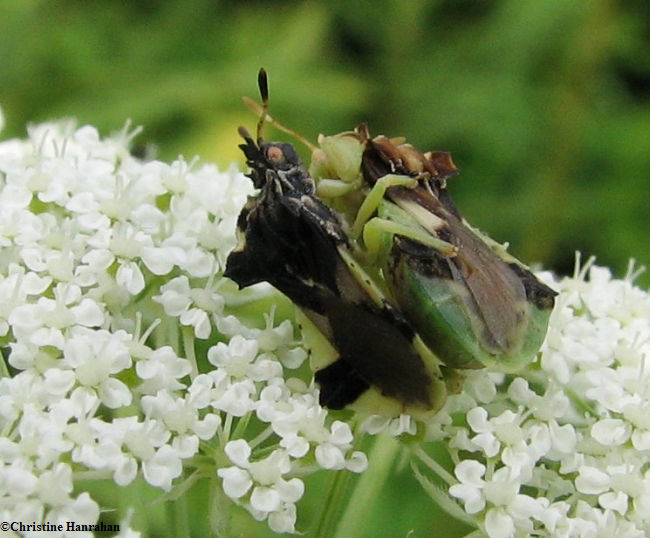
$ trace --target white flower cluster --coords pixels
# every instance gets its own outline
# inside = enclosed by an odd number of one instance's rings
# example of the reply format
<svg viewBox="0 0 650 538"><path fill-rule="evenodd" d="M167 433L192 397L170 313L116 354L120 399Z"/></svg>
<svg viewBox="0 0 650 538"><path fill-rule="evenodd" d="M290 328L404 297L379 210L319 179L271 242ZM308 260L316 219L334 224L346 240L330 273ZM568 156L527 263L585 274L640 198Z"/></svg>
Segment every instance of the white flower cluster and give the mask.
<svg viewBox="0 0 650 538"><path fill-rule="evenodd" d="M609 271L592 265L593 259L572 277L555 283L549 275L541 276L559 292L540 360L515 377L477 371L468 376L463 393L450 398L442 412L429 424L432 438L443 440L453 459L455 479L429 465L450 484L449 494L463 504L466 519L491 538L528 536L641 538L650 535L650 370L646 367L650 356L650 294L632 285L632 274L622 280L613 279Z"/></svg>
<svg viewBox="0 0 650 538"><path fill-rule="evenodd" d="M256 520L268 519L269 527L276 532L293 532L296 519L296 501L302 497L304 489L303 481L295 477L287 480L285 476L300 469L302 473L319 469L361 472L367 468L367 458L362 452L351 451L353 438L349 425L339 421L326 424L327 413L318 403L317 393L306 386L304 382L296 378L283 379L282 363L286 368L296 368L307 358L303 348L279 349L277 344L291 338L294 329L287 320L273 328L273 315L268 315L266 329L247 329L233 316L220 319L217 326L223 334L234 334L227 345L220 343L208 350L208 359L217 369L210 373L217 400L212 403L232 416L242 416L251 412L268 427L255 439L250 441L239 439L228 442L225 446L225 454L233 465L218 470L226 495L244 506ZM252 450L265 444L269 436L279 440L277 447L269 453L267 448L264 456L251 461Z"/></svg>
<svg viewBox="0 0 650 538"><path fill-rule="evenodd" d="M275 325L272 312L253 329L231 314L238 304L272 292L238 293L233 283L219 277L235 239L236 219L252 188L249 180L235 169L221 173L213 166L195 166L179 160L172 163L144 162L128 154L131 133L126 130L111 139L101 139L93 127L76 128L72 123L49 123L30 128L28 139L0 142L0 346L4 358L0 364L0 521L97 522L101 508L86 492L74 493L74 477L104 477L124 487L140 475L150 484L168 492L197 454L211 455L226 494L276 530L294 532L297 502L305 486L294 474L323 469L364 470L365 456L351 451L352 436L347 425L337 422L327 425L314 388L294 379L284 380L284 369L300 367L307 355L294 339L294 327L288 320ZM255 438L246 442L247 424L256 422Z"/></svg>

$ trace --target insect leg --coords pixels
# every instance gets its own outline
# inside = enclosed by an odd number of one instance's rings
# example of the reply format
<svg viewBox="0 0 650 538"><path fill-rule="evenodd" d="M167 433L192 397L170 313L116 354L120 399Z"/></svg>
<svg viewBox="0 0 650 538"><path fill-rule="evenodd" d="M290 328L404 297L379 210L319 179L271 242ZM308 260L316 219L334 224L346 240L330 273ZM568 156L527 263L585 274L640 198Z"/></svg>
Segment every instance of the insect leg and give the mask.
<svg viewBox="0 0 650 538"><path fill-rule="evenodd" d="M363 239L366 249L370 254L375 256L382 251L383 239L386 234L403 236L425 245L432 247L445 256L453 256L457 254L457 247L443 240L439 239L433 235L422 229L406 225L379 217L375 217L366 223L363 229Z"/></svg>
<svg viewBox="0 0 650 538"><path fill-rule="evenodd" d="M378 179L366 196L357 213L355 221L352 227L352 233L354 237L358 237L361 233L364 226L383 200L386 190L391 187L396 186L413 187L417 185L417 179L404 175L388 174Z"/></svg>

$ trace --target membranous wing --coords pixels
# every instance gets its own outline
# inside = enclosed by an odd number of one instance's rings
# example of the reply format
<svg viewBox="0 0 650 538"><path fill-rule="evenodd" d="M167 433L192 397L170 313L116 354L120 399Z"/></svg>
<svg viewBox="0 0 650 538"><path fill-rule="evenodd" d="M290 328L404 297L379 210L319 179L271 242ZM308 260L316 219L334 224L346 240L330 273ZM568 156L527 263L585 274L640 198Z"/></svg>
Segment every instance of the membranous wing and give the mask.
<svg viewBox="0 0 650 538"><path fill-rule="evenodd" d="M370 186L387 174L402 174L417 178L417 184L411 188L396 186L387 189L385 198L400 209L398 218L413 227L421 227L433 236L455 246L453 254L395 234L385 276L387 283L400 309L429 347L449 366L467 368L494 365L504 370L513 370L530 361L542 343L556 293L537 279L526 267L511 256L499 245L472 228L461 216L446 190L446 180L458 173L448 154L442 152L423 154L408 145L396 145L384 137L369 138L365 125L357 129L365 145L361 167L365 182Z"/></svg>

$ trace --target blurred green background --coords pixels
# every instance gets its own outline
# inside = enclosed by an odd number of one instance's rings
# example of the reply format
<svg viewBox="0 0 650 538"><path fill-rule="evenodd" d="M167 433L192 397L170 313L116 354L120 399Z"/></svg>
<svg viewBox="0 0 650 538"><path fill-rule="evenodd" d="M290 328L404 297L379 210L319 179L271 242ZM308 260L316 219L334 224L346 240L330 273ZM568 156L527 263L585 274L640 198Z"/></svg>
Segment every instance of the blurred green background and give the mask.
<svg viewBox="0 0 650 538"><path fill-rule="evenodd" d="M243 124L253 131L257 119L241 104L241 95L257 98L256 73L264 65L270 76L271 114L310 139L346 130L365 120L374 134L403 135L420 149L450 150L463 173L449 183L453 197L469 221L499 241L510 241L512 252L526 263L538 262L562 275L572 271L576 249L592 255L623 277L629 257L649 266L650 94L650 3L645 0L375 0L371 2L225 2L201 0L78 1L0 0L0 100L7 122L2 137L24 136L26 123L70 116L97 126L104 135L120 129L128 118L145 129L135 143L157 145L159 159L199 156L226 166L235 159L241 164L236 127ZM409 505L423 494L396 477L395 490L382 493L389 514L391 501ZM391 520L381 522L382 536L403 536L412 527L416 536L427 536L426 527L402 525L387 533ZM637 282L647 289L650 277L646 272ZM266 138L287 139L269 128ZM431 519L431 530L441 526Z"/></svg>
<svg viewBox="0 0 650 538"><path fill-rule="evenodd" d="M255 118L240 102L242 94L257 98L256 72L263 65L270 74L272 115L314 141L319 132L333 134L367 120L373 134L405 135L416 147L451 151L462 173L449 187L467 219L499 241L510 241L512 252L526 262L539 262L563 275L572 270L575 250L594 255L622 277L630 256L649 266L648 250L650 155L650 3L643 0L427 0L356 2L225 2L197 0L84 1L0 0L0 105L4 108L7 125L2 137L23 135L25 123L67 116L98 126L105 135L121 127L127 118L146 129L136 141L156 144L160 159L197 155L224 165L239 159L237 125L255 126ZM270 128L266 136L287 139ZM647 288L650 274L637 281Z"/></svg>

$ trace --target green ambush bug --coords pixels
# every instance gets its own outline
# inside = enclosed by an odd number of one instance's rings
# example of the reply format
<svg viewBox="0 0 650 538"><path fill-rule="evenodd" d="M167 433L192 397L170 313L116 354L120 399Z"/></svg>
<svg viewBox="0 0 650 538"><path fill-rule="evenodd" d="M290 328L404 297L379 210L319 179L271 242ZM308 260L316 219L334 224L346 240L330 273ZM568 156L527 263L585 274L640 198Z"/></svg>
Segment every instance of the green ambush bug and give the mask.
<svg viewBox="0 0 650 538"><path fill-rule="evenodd" d="M386 287L385 294L392 299L431 350L448 366L458 368L494 367L504 371L515 371L531 361L543 342L556 293L538 280L523 264L506 252L505 248L471 227L461 216L446 188L447 179L459 173L447 152L422 153L401 139L390 140L383 136L371 138L364 124L354 130L329 137L319 137L320 149L315 150L310 171L317 181L317 193L339 209L350 223L352 238L363 245L364 266L376 265Z"/></svg>
<svg viewBox="0 0 650 538"><path fill-rule="evenodd" d="M315 378L321 388L320 403L336 410L348 406L391 415L407 412L418 415L434 412L445 402L447 390L437 358L431 354L401 312L394 307L354 258L353 248L340 217L315 195L315 184L291 144L263 141L260 135L266 115L268 92L265 72L261 71L258 80L264 105L258 127L257 142L241 127L239 131L246 142L240 146L246 156L251 178L259 193L249 198L238 219L239 244L228 257L225 275L244 287L263 281L270 283L290 298L333 347L336 357L331 364L318 364Z"/></svg>

